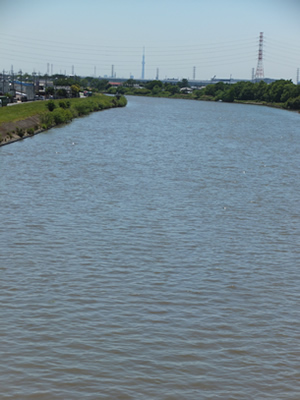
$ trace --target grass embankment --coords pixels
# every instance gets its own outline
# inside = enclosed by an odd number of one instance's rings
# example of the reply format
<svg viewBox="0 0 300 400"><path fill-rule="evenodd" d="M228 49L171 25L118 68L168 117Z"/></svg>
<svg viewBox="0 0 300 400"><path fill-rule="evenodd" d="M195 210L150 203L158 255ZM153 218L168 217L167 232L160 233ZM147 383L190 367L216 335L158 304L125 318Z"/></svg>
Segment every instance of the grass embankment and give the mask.
<svg viewBox="0 0 300 400"><path fill-rule="evenodd" d="M91 97L44 101L39 101L28 103L24 103L0 108L0 146L7 143L29 136L33 135L57 125L69 122L74 118L88 114L94 111L99 111L110 108L126 106L127 102L126 98L122 96L120 98L98 94Z"/></svg>

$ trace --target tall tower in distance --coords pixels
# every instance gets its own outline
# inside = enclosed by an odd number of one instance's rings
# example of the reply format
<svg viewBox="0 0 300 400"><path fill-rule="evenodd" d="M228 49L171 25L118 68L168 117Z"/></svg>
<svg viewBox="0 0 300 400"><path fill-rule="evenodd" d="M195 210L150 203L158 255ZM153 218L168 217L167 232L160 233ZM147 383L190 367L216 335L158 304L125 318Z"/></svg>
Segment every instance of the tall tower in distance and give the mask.
<svg viewBox="0 0 300 400"><path fill-rule="evenodd" d="M263 32L260 32L259 43L258 61L256 71L255 78L258 79L263 79L264 77L263 58Z"/></svg>
<svg viewBox="0 0 300 400"><path fill-rule="evenodd" d="M144 80L145 78L145 48L143 48L142 64L142 72L141 79Z"/></svg>

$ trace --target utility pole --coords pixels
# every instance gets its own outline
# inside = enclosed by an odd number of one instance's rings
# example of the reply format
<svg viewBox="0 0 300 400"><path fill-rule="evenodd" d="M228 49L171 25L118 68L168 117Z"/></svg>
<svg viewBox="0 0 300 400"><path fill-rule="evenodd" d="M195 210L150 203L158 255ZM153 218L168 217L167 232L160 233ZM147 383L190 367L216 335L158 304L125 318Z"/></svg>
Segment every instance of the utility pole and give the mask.
<svg viewBox="0 0 300 400"><path fill-rule="evenodd" d="M299 67L297 70L297 75L296 84L298 85L300 83L299 78Z"/></svg>
<svg viewBox="0 0 300 400"><path fill-rule="evenodd" d="M196 76L196 68L194 65L193 70L193 79L195 82Z"/></svg>
<svg viewBox="0 0 300 400"><path fill-rule="evenodd" d="M14 76L13 65L11 65L11 69L12 83L13 95L15 98L15 91L14 80Z"/></svg>
<svg viewBox="0 0 300 400"><path fill-rule="evenodd" d="M22 70L19 71L19 72L21 80L21 99L22 97L23 91L22 76Z"/></svg>
<svg viewBox="0 0 300 400"><path fill-rule="evenodd" d="M142 64L142 74L141 79L144 80L145 76L145 46L143 49Z"/></svg>

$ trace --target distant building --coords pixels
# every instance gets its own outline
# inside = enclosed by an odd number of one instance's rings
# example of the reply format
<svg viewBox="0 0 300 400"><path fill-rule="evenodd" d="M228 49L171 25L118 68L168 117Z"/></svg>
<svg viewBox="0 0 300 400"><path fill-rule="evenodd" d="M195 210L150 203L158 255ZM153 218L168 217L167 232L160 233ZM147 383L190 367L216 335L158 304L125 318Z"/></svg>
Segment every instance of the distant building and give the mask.
<svg viewBox="0 0 300 400"><path fill-rule="evenodd" d="M189 87L182 87L180 90L181 93L185 94L189 94L193 92L193 89Z"/></svg>
<svg viewBox="0 0 300 400"><path fill-rule="evenodd" d="M6 93L10 92L10 86L9 82L4 80L5 81L0 81L0 94L3 95Z"/></svg>
<svg viewBox="0 0 300 400"><path fill-rule="evenodd" d="M30 101L35 99L35 87L33 83L30 83L18 81L14 81L12 85L11 83L11 88L13 85L15 93L15 97L19 100L21 100L25 98Z"/></svg>
<svg viewBox="0 0 300 400"><path fill-rule="evenodd" d="M35 91L36 91L36 95L41 96L45 96L46 92L46 88L49 87L53 87L53 81L47 80L40 80L36 82L36 86Z"/></svg>
<svg viewBox="0 0 300 400"><path fill-rule="evenodd" d="M122 86L122 82L119 82L109 81L109 84L114 87L117 87Z"/></svg>

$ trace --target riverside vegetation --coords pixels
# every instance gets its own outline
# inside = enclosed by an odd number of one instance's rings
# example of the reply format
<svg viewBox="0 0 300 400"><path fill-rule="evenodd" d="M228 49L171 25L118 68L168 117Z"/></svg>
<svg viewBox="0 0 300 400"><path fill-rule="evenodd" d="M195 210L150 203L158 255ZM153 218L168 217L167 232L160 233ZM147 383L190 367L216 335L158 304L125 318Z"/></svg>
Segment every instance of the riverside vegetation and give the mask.
<svg viewBox="0 0 300 400"><path fill-rule="evenodd" d="M108 93L113 94L118 91L121 94L177 98L184 98L198 100L249 103L265 105L291 110L300 110L300 85L296 85L290 80L279 80L269 84L263 81L254 83L249 81L243 81L232 84L227 84L223 82L219 82L215 84L210 84L200 89L194 90L189 94L189 85L188 80L184 79L176 84L164 83L162 81L156 80L147 83L142 87L136 85L134 81L130 80L126 82L123 86L117 89L113 87L108 89Z"/></svg>
<svg viewBox="0 0 300 400"><path fill-rule="evenodd" d="M85 98L75 98L24 103L8 107L0 108L0 145L2 145L40 132L48 129L54 126L72 121L73 118L86 115L94 111L99 111L110 108L117 107L121 107L126 105L128 100L123 96L119 96L113 97L100 94Z"/></svg>

